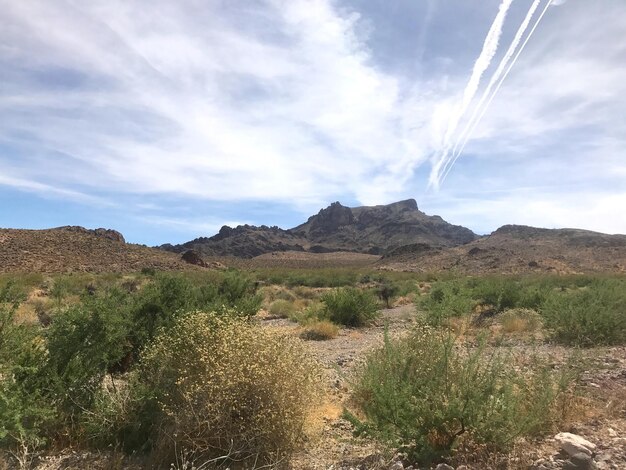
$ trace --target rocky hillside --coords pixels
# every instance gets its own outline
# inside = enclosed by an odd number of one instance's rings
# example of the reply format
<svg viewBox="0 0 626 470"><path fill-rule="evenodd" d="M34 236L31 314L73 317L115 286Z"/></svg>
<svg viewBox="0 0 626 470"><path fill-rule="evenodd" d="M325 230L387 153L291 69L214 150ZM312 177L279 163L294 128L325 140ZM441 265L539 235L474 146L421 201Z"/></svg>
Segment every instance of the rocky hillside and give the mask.
<svg viewBox="0 0 626 470"><path fill-rule="evenodd" d="M505 225L488 236L473 241L465 245L443 249L424 244L416 244L405 246L388 253L379 263L385 269L433 272L449 270L472 274L489 273L520 273L525 272L546 273L626 272L626 235L610 235L578 229L546 229L515 225Z"/></svg>
<svg viewBox="0 0 626 470"><path fill-rule="evenodd" d="M199 238L181 245L162 245L162 249L179 253L192 248L204 256L232 256L249 258L272 252L295 251L303 251L317 253L344 251L373 254L381 254L409 244L420 243L439 248L462 245L478 238L470 229L450 224L438 216L429 216L419 210L415 200L411 199L387 205L369 206L350 208L335 202L297 227L288 230L264 226L258 227L246 225L233 228L225 226L215 236Z"/></svg>
<svg viewBox="0 0 626 470"><path fill-rule="evenodd" d="M190 265L182 261L179 255L148 247L125 243L123 236L119 232L105 229L90 230L80 227L61 227L55 229L35 230L0 229L0 273L18 272L134 272L146 268L165 270L190 269Z"/></svg>

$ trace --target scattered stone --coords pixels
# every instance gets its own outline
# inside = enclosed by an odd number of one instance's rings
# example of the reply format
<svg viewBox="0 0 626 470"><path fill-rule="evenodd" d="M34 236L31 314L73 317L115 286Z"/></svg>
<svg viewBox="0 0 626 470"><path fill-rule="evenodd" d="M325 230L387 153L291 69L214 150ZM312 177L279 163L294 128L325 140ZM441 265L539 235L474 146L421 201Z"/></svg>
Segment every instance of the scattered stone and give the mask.
<svg viewBox="0 0 626 470"><path fill-rule="evenodd" d="M591 456L583 452L574 454L570 458L570 460L566 461L563 467L564 470L594 470L597 468Z"/></svg>
<svg viewBox="0 0 626 470"><path fill-rule="evenodd" d="M402 462L396 461L397 462L393 462L389 468L389 470L405 470L403 465Z"/></svg>
<svg viewBox="0 0 626 470"><path fill-rule="evenodd" d="M570 456L580 453L584 453L591 456L596 449L596 445L592 443L580 436L575 434L565 432L561 432L555 436L555 440L559 443L561 449L564 451Z"/></svg>
<svg viewBox="0 0 626 470"><path fill-rule="evenodd" d="M436 466L435 470L455 470L454 467L444 463L442 463Z"/></svg>

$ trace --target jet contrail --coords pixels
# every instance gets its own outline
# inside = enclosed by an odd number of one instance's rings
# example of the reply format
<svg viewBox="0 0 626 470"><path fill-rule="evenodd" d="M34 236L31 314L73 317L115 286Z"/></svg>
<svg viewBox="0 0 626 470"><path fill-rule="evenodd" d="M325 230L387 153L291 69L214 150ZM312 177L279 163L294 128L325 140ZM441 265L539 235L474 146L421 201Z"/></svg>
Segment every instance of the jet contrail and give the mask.
<svg viewBox="0 0 626 470"><path fill-rule="evenodd" d="M443 164L449 160L450 146L450 140L456 129L460 120L466 112L478 89L482 75L489 66L497 50L501 34L504 21L509 8L513 0L502 0L497 14L490 28L486 37L480 54L475 63L469 80L464 91L463 99L460 105L453 113L449 121L448 127L444 139L444 149L441 155L430 174L429 183L438 188L441 177L440 171Z"/></svg>
<svg viewBox="0 0 626 470"><path fill-rule="evenodd" d="M480 122L494 98L498 92L502 84L506 78L535 31L551 4L553 0L548 0L548 1L520 48L512 60L506 71L502 76L496 87L493 91L487 102L484 106L480 114L473 124L465 138L462 145L456 154L454 155L452 160L441 180L444 180L454 164L463 151L472 133Z"/></svg>
<svg viewBox="0 0 626 470"><path fill-rule="evenodd" d="M472 126L478 114L482 109L485 102L490 95L494 86L498 81L518 47L526 31L535 12L542 0L534 0L517 32L505 54L489 82L464 129L457 140L452 151L452 158L445 163L444 167L442 180L444 180L450 168L456 160L457 151L460 143L463 142L463 145L468 140L469 130Z"/></svg>

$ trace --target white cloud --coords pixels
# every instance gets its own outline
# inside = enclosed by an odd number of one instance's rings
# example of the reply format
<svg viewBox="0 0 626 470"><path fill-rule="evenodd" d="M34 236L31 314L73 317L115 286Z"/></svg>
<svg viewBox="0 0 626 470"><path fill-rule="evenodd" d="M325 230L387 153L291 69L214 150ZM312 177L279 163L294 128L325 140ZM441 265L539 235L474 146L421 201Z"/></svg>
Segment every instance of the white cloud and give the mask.
<svg viewBox="0 0 626 470"><path fill-rule="evenodd" d="M414 187L416 170L442 147L451 115L462 96L476 52L496 9L486 9L480 37L464 37L457 57L439 56L440 70L415 77L399 76L381 68L373 59L368 38L356 34L361 18L344 5L341 10L333 0L269 0L261 2L190 1L141 3L118 0L0 2L0 65L3 75L0 90L0 146L18 150L0 152L1 185L92 202L90 193L155 195L231 202L251 199L285 204L307 212L332 198L351 197L364 204L383 203L420 192ZM566 7L550 9L470 141L464 156L472 166L456 165L447 184L509 192L511 197L483 204L473 211L460 199L446 199L447 185L440 194L442 216L472 212L488 225L531 220L583 226L587 216L595 229L626 231L604 208L622 202L621 192L607 193L607 180L624 179L626 108L626 3L568 2ZM564 185L586 183L598 190L587 192L583 211L575 211L575 191L539 192L532 205L517 197L516 188L549 185L560 177ZM457 18L440 18L433 12L427 42L433 48L451 30L465 31ZM167 217L154 223L209 229L222 225ZM538 214L556 214L532 219L506 207L510 201ZM469 64L465 74L455 73L463 63ZM376 28L376 18L368 18L368 26ZM463 219L471 227L476 226L468 216ZM449 29L439 31L442 19Z"/></svg>
<svg viewBox="0 0 626 470"><path fill-rule="evenodd" d="M353 33L356 16L340 16L327 0L273 2L250 12L256 22L248 29L242 29L238 18L215 14L222 3L209 1L206 8L191 4L178 7L164 1L147 9L139 4L116 1L82 3L66 2L2 2L6 22L14 26L2 33L2 43L15 45L10 58L28 71L59 66L90 78L85 87L65 90L19 88L0 97L2 112L14 116L13 125L1 132L6 140L17 131L35 136L45 148L73 156L79 171L66 173L63 183L73 183L96 171L97 178L89 178L91 185L118 191L185 194L221 200L260 199L288 201L296 197L317 200L354 189L360 197L366 197L363 183L375 169L384 168L407 151L403 143L398 80L373 67L366 48ZM258 18L270 21L270 32L256 25ZM90 86L89 80L97 80L102 86Z"/></svg>

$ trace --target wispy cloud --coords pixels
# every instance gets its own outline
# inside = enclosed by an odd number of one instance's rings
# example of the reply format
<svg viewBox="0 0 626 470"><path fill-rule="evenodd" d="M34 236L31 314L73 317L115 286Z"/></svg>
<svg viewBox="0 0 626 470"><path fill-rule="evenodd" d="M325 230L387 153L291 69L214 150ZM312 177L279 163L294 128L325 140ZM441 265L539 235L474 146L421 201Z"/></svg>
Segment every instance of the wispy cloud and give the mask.
<svg viewBox="0 0 626 470"><path fill-rule="evenodd" d="M452 156L451 154L454 142L453 139L456 133L459 122L464 116L473 100L478 90L482 76L489 67L493 58L497 51L501 34L505 19L512 2L512 0L502 0L496 16L490 28L484 41L482 49L474 64L469 80L464 90L462 99L457 106L455 106L449 118L447 129L442 144L442 148L437 154L433 164L433 168L429 182L437 188L439 184L446 165Z"/></svg>
<svg viewBox="0 0 626 470"><path fill-rule="evenodd" d="M225 5L204 8L188 3L185 8L161 1L147 10L140 5L113 1L77 4L61 2L4 2L4 21L13 27L3 29L2 43L14 46L5 52L2 64L16 69L20 79L40 73L48 84L52 68L57 68L59 87L55 89L31 83L3 93L0 103L12 124L2 130L3 140L15 143L15 135L37 140L44 149L76 157L71 161L58 162L98 176L91 184L119 191L187 194L221 200L247 199L289 200L295 197L318 199L356 185L376 169L404 154L398 121L400 100L397 79L371 66L367 48L353 33L357 14L341 15L326 1L269 2L231 12ZM67 185L75 182L71 172L62 178Z"/></svg>
<svg viewBox="0 0 626 470"><path fill-rule="evenodd" d="M455 147L451 134L466 122L459 117L473 112L471 99L479 95L484 72L503 57L497 53L498 36L510 41L531 6L530 2L439 3L416 15L416 2L397 2L389 29L393 30L407 12L415 13L415 25L422 24L414 56L402 37L384 48L388 55L403 41L404 60L414 62L418 56L423 65L413 74L414 67L386 67L371 31L384 32L380 17L368 9L375 3L346 0L269 0L257 2L154 1L149 6L120 0L77 2L68 0L19 2L0 0L0 186L80 201L90 206L108 201L124 208L126 199L136 201L136 219L144 223L157 199L160 219L151 219L154 225L212 230L227 220L255 220L251 214L228 214L211 219L210 210L186 219L165 207L168 198L195 208L248 201L279 205L306 213L336 198L367 204L420 195L445 200L447 191L472 188L498 180L492 190L550 186L558 173L563 192L528 191L534 202L562 201L560 208L571 202L577 184L613 189L616 198L621 198L619 160L626 150L626 81L626 3L570 2L549 12L468 141L463 159L454 167L440 193L423 193L433 156L444 147ZM608 199L607 192L589 191L590 205ZM494 210L500 223L513 222L504 212ZM447 213L458 213L455 199L449 199Z"/></svg>

